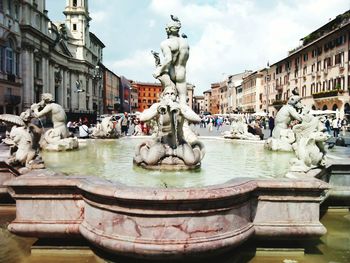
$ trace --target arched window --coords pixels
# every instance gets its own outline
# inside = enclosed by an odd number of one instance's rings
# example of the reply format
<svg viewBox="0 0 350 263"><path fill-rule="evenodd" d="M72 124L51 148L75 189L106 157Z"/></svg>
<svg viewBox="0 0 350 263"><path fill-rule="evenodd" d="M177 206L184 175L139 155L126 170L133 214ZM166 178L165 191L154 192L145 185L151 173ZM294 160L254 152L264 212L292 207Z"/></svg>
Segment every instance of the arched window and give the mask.
<svg viewBox="0 0 350 263"><path fill-rule="evenodd" d="M333 81L331 78L328 82L328 90L332 90L333 88Z"/></svg>
<svg viewBox="0 0 350 263"><path fill-rule="evenodd" d="M327 110L328 109L327 105L324 105L322 108L322 110Z"/></svg>
<svg viewBox="0 0 350 263"><path fill-rule="evenodd" d="M350 114L350 104L348 103L347 102L344 106L344 113L346 114Z"/></svg>
<svg viewBox="0 0 350 263"><path fill-rule="evenodd" d="M338 107L335 103L332 108L333 111L335 111L339 108Z"/></svg>
<svg viewBox="0 0 350 263"><path fill-rule="evenodd" d="M312 110L316 110L316 109L315 105L312 105Z"/></svg>
<svg viewBox="0 0 350 263"><path fill-rule="evenodd" d="M302 88L302 97L305 97L306 95L306 86L305 84Z"/></svg>
<svg viewBox="0 0 350 263"><path fill-rule="evenodd" d="M311 85L311 92L312 94L317 92L315 90L315 85L313 82Z"/></svg>

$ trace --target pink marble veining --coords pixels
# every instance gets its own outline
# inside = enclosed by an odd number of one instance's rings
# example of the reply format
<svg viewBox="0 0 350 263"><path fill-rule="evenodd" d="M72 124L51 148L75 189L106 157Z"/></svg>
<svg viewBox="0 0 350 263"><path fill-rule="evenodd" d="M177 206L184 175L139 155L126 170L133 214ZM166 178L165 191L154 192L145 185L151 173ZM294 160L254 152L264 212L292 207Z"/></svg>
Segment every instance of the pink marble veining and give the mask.
<svg viewBox="0 0 350 263"><path fill-rule="evenodd" d="M9 230L20 235L39 237L68 237L74 235L81 235L94 245L112 253L136 257L165 258L170 257L180 257L188 255L200 255L237 246L250 238L285 238L318 237L325 233L325 229L319 221L319 205L323 195L328 188L327 184L315 179L281 180L233 180L221 185L200 188L166 189L129 187L119 184L113 184L102 179L87 177L69 177L41 172L21 176L5 183L17 204L17 217L9 226Z"/></svg>

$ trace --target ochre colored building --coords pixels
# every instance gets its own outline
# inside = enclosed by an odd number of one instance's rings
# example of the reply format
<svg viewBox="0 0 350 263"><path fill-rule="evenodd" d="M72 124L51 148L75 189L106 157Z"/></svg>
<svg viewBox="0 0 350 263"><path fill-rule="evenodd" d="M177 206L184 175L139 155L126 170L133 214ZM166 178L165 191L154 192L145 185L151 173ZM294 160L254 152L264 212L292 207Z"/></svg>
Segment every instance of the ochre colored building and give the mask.
<svg viewBox="0 0 350 263"><path fill-rule="evenodd" d="M138 95L138 109L136 109L140 112L143 112L144 110L149 108L152 104L157 102L159 101L159 97L162 91L162 87L160 83L148 83L132 81L131 84L133 88L137 89Z"/></svg>

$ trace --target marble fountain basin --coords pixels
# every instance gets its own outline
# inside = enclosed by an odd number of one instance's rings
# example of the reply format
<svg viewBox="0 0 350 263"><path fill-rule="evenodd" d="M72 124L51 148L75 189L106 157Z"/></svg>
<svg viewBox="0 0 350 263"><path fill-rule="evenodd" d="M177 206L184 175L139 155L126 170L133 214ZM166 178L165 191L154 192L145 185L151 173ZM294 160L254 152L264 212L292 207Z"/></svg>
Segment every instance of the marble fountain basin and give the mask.
<svg viewBox="0 0 350 263"><path fill-rule="evenodd" d="M170 181L165 186L163 177L151 186L144 183L136 187L131 179L128 184L124 181L120 182L101 177L82 175L67 175L50 170L42 170L23 175L5 183L11 195L16 201L16 218L8 227L11 232L23 236L43 238L84 238L94 247L101 249L107 253L142 258L161 259L200 256L230 249L237 246L251 238L272 239L281 239L318 238L326 233L326 229L319 221L319 207L328 189L328 184L313 178L296 179L259 177L243 178L247 173L242 172L240 177L235 177L215 184L207 183L203 180L198 184L181 181L181 187ZM211 175L215 178L221 171ZM230 163L233 170L235 165ZM254 144L255 148L261 147Z"/></svg>

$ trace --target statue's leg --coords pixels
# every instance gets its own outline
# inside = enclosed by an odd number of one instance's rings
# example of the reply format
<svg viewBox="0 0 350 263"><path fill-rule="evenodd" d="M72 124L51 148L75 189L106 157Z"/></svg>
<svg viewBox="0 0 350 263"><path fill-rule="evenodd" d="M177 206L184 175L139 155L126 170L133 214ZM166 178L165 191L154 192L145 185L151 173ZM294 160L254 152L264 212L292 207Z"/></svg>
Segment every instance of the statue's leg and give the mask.
<svg viewBox="0 0 350 263"><path fill-rule="evenodd" d="M140 154L145 163L151 165L157 164L165 155L165 151L164 147L161 143L157 143L149 147L145 146L140 149Z"/></svg>
<svg viewBox="0 0 350 263"><path fill-rule="evenodd" d="M188 144L186 142L185 144L179 145L179 146L176 151L178 157L182 159L185 163L187 165L194 165L198 163L200 159L200 151L197 147L195 150Z"/></svg>

